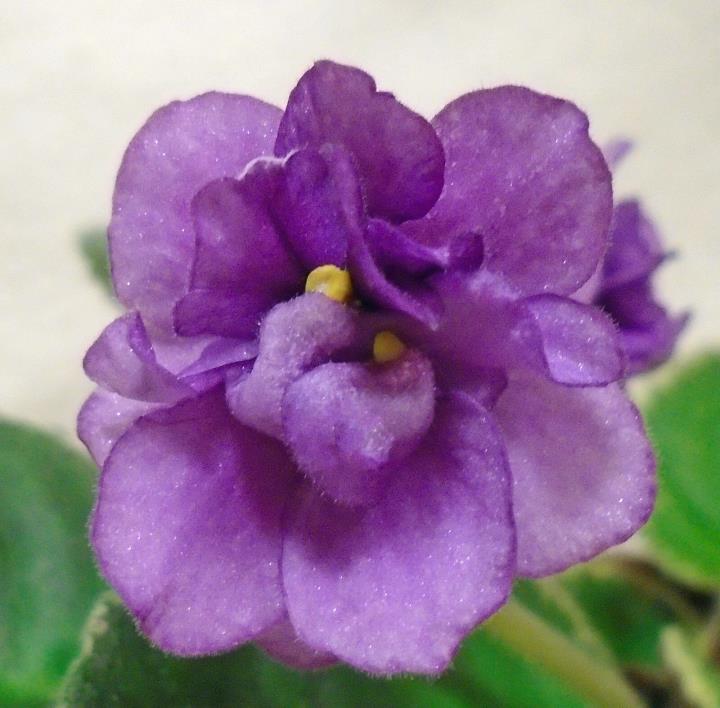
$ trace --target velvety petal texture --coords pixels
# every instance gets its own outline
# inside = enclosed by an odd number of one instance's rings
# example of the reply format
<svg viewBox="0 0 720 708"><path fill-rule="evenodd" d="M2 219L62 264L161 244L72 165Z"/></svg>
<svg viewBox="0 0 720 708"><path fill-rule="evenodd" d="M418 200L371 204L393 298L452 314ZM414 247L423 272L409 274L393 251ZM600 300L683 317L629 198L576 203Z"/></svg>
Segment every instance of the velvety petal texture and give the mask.
<svg viewBox="0 0 720 708"><path fill-rule="evenodd" d="M110 251L114 286L122 303L129 307L138 309L152 326L168 333L172 328L172 309L176 301L187 289L193 257L194 239L191 214L191 202L197 191L213 179L225 176L239 176L249 162L259 156L271 154L281 114L277 108L251 97L212 92L184 101L173 102L154 113L133 139L126 150L118 175L113 198L113 215L109 229Z"/></svg>
<svg viewBox="0 0 720 708"><path fill-rule="evenodd" d="M439 673L447 667L465 636L506 602L515 577L556 573L628 538L649 517L655 492L653 455L637 411L625 396L624 377L668 356L685 320L670 317L654 299L651 278L664 255L657 233L635 201L612 206L611 177L603 154L589 137L587 117L569 102L511 85L469 93L448 104L431 122L410 110L360 70L323 60L303 74L283 111L250 97L213 93L168 105L154 114L130 143L118 174L109 233L114 284L127 312L107 327L85 355L85 371L99 385L78 414L78 434L101 469L90 534L100 569L151 641L167 652L187 656L218 653L252 641L279 661L305 671L343 662L374 674ZM617 144L605 154L615 164L625 148Z"/></svg>
<svg viewBox="0 0 720 708"><path fill-rule="evenodd" d="M139 620L144 632L162 649L184 655L204 654L229 648L254 637L282 618L284 605L280 581L281 515L292 485L289 459L280 445L237 423L224 408L222 393L217 390L139 419L114 447L104 467L92 527L92 540L102 571Z"/></svg>
<svg viewBox="0 0 720 708"><path fill-rule="evenodd" d="M439 403L433 427L418 450L396 466L381 501L367 509L349 510L313 493L303 496L292 516L283 552L283 576L290 618L299 636L311 645L329 651L341 659L373 673L387 674L402 671L438 673L447 666L464 634L503 604L510 590L514 567L514 534L510 497L510 475L501 441L490 416L467 397L455 395Z"/></svg>
<svg viewBox="0 0 720 708"><path fill-rule="evenodd" d="M626 540L646 521L652 509L655 495L655 460L638 412L616 384L599 388L568 388L534 377L513 378L500 398L495 409L509 458L513 479L513 506L518 542L517 568L520 575L537 577L560 571L578 562L585 561L611 546Z"/></svg>
<svg viewBox="0 0 720 708"><path fill-rule="evenodd" d="M375 500L379 492L378 486L385 478L388 466L411 453L425 435L433 420L435 394L432 367L427 358L417 352L408 352L398 360L387 364L330 363L314 368L289 386L282 401L282 410L285 438L300 468L322 491L341 503L360 504Z"/></svg>
<svg viewBox="0 0 720 708"><path fill-rule="evenodd" d="M390 93L378 92L371 76L355 68L323 61L315 64L301 79L291 94L279 128L275 153L281 157L296 148L308 146L318 147L326 143L341 145L351 153L358 166L366 195L370 214L394 221L420 217L428 211L439 195L442 187L444 160L443 149L432 127L427 121L398 102Z"/></svg>
<svg viewBox="0 0 720 708"><path fill-rule="evenodd" d="M519 87L508 86L469 93L449 104L432 120L446 154L445 187L438 201L425 219L407 226L410 233L427 243L442 243L463 232L475 232L482 235L489 269L502 274L525 293L553 292L560 294L572 293L591 275L606 249L612 209L611 177L601 152L588 136L588 119L573 104Z"/></svg>

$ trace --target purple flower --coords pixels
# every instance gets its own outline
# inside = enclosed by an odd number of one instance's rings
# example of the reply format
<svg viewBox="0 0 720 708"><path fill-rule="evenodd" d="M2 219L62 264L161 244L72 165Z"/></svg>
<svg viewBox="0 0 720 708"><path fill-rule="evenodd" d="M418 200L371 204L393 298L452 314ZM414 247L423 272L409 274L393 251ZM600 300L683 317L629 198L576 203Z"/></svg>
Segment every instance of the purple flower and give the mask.
<svg viewBox="0 0 720 708"><path fill-rule="evenodd" d="M117 179L109 237L115 291L130 311L107 327L85 358L86 373L100 385L80 412L79 433L102 469L91 537L103 573L127 604L150 639L167 651L187 656L222 651L252 640L289 665L314 667L340 660L374 673L438 672L445 668L463 637L504 603L516 576L536 577L557 572L629 537L649 517L655 492L653 456L637 412L622 391L624 364L618 330L604 311L573 296L596 270L606 251L612 212L611 178L603 156L588 136L587 118L573 104L514 86L479 91L457 98L428 123L356 69L320 61L299 80L284 112L250 97L213 93L169 105L155 113L129 145Z"/></svg>

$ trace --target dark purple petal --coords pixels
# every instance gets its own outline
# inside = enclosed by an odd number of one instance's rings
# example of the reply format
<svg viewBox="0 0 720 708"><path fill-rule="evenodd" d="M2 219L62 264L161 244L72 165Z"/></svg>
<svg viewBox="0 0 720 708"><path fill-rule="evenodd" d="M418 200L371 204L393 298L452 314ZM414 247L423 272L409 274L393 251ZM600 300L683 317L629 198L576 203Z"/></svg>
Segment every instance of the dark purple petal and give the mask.
<svg viewBox="0 0 720 708"><path fill-rule="evenodd" d="M488 414L467 397L455 396L438 403L435 423L419 448L395 468L379 504L363 509L344 509L312 491L304 497L291 518L284 545L282 571L290 618L299 636L312 646L325 649L342 660L373 673L417 672L438 673L446 667L461 640L474 626L498 609L509 593L514 569L514 535L510 499L510 479L501 440Z"/></svg>
<svg viewBox="0 0 720 708"><path fill-rule="evenodd" d="M169 334L172 327L172 306L187 290L192 261L194 237L189 206L192 198L203 185L221 176L238 176L253 158L271 154L281 113L277 108L247 96L216 93L208 93L183 102L174 102L155 112L133 139L126 151L117 179L113 201L113 215L109 230L113 280L120 300L128 307L140 310L148 324Z"/></svg>
<svg viewBox="0 0 720 708"><path fill-rule="evenodd" d="M217 390L138 420L116 444L105 464L92 524L92 540L103 574L122 597L152 641L166 651L184 655L197 655L227 650L257 635L283 617L284 605L278 566L281 552L280 519L290 489L291 463L279 444L242 426L228 414L221 394Z"/></svg>
<svg viewBox="0 0 720 708"><path fill-rule="evenodd" d="M357 331L357 312L319 293L309 293L274 307L265 318L260 329L258 356L250 375L227 387L227 400L233 414L241 421L260 431L282 439L282 420L281 403L287 387L309 369L328 361L333 353L353 344Z"/></svg>
<svg viewBox="0 0 720 708"><path fill-rule="evenodd" d="M162 406L162 404L128 399L98 387L90 396L83 405L78 415L77 432L79 438L87 448L98 467L102 467L113 446L126 430L140 417Z"/></svg>
<svg viewBox="0 0 720 708"><path fill-rule="evenodd" d="M285 237L307 273L318 266L332 264L344 268L347 255L348 232L352 230L360 231L364 224L364 207L357 177L349 155L340 147L325 144L319 150L311 149L300 150L290 155L285 162L284 177L273 209L278 223L282 226Z"/></svg>
<svg viewBox="0 0 720 708"><path fill-rule="evenodd" d="M418 352L410 351L396 361L382 365L371 363L330 363L320 366L305 374L288 387L282 405L285 439L300 468L322 491L340 503L351 504L365 504L375 500L387 468L413 451L432 423L435 397L433 372L430 362Z"/></svg>
<svg viewBox="0 0 720 708"><path fill-rule="evenodd" d="M634 200L623 201L615 207L611 232L611 245L604 262L602 277L602 289L605 290L624 285L636 280L648 277L660 264L664 257L659 236L653 224L642 211L638 202Z"/></svg>
<svg viewBox="0 0 720 708"><path fill-rule="evenodd" d="M283 619L263 632L255 641L259 646L273 658L285 664L301 670L314 670L328 667L337 662L336 658L331 654L313 649L299 639L288 617L286 615Z"/></svg>
<svg viewBox="0 0 720 708"><path fill-rule="evenodd" d="M362 233L351 233L348 256L348 264L353 280L354 288L364 301L370 304L405 314L433 328L438 326L442 309L442 305L436 293L425 286L412 283L408 278L408 287L404 289L394 284L378 266Z"/></svg>
<svg viewBox="0 0 720 708"><path fill-rule="evenodd" d="M406 226L407 232L425 243L439 245L460 234L472 231L482 236L488 268L503 275L526 294L545 292L570 294L589 278L605 251L612 208L611 178L601 152L588 136L588 118L572 104L519 87L507 86L468 94L450 103L433 121L446 153L445 188L436 205L424 219Z"/></svg>
<svg viewBox="0 0 720 708"><path fill-rule="evenodd" d="M276 161L256 161L239 180L224 178L211 182L196 195L192 203L193 222L196 234L196 251L191 282L192 288L205 289L233 290L243 293L259 293L271 296L277 301L294 295L303 283L303 270L277 230L270 208L282 178L282 165Z"/></svg>
<svg viewBox="0 0 720 708"><path fill-rule="evenodd" d="M571 385L602 385L618 380L624 374L624 359L617 329L609 317L596 307L553 295L532 296L524 301L535 319L540 331L543 343L543 349L550 377L556 382Z"/></svg>
<svg viewBox="0 0 720 708"><path fill-rule="evenodd" d="M315 64L300 80L292 92L278 131L275 154L282 157L297 147L317 147L329 143L341 145L351 153L356 163L367 198L369 214L393 221L422 217L430 208L442 190L444 159L442 147L432 127L427 121L398 102L390 93L377 92L373 78L360 70L326 61Z"/></svg>
<svg viewBox="0 0 720 708"><path fill-rule="evenodd" d="M652 509L655 495L654 458L639 414L616 383L603 388L570 388L536 378L511 379L494 410L507 448L514 485L513 504L518 540L518 572L523 576L537 577L560 571L629 538L647 519Z"/></svg>
<svg viewBox="0 0 720 708"><path fill-rule="evenodd" d="M139 313L131 312L120 317L110 324L86 353L83 364L88 377L103 387L124 397L143 401L172 403L193 393L190 388L178 380L176 376L158 364L155 354Z"/></svg>
<svg viewBox="0 0 720 708"><path fill-rule="evenodd" d="M197 289L191 291L179 300L174 310L174 327L177 333L185 338L201 335L214 335L230 338L243 339L255 337L263 316L278 300L267 292L242 293L235 290Z"/></svg>
<svg viewBox="0 0 720 708"><path fill-rule="evenodd" d="M446 265L444 255L437 249L430 248L410 238L400 229L380 219L369 219L365 233L365 240L372 255L379 268L390 277L394 276L409 276L424 277L442 269Z"/></svg>

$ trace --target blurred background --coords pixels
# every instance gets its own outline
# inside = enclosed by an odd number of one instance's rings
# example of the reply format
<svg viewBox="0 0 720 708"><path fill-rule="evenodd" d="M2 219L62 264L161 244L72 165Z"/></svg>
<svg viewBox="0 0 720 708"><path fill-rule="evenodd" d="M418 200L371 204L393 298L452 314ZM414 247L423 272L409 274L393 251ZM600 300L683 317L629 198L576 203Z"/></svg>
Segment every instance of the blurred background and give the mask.
<svg viewBox="0 0 720 708"><path fill-rule="evenodd" d="M126 144L150 113L165 102L213 89L250 94L283 106L296 79L318 57L359 65L410 106L430 117L456 95L478 88L516 82L573 100L590 114L592 134L599 143L620 135L635 139L637 147L616 176L617 194L640 194L679 259L661 271L658 286L675 311L691 307L695 317L680 344L681 356L718 341L720 314L720 241L717 237L717 213L720 201L720 4L717 0L635 0L628 2L525 0L443 1L406 0L351 2L332 0L131 0L104 4L89 0L4 0L0 5L0 131L3 147L0 162L0 224L3 249L0 264L0 412L72 435L75 413L90 387L79 366L83 352L114 314L114 304L93 284L88 270L78 255L79 233L107 225L114 177Z"/></svg>

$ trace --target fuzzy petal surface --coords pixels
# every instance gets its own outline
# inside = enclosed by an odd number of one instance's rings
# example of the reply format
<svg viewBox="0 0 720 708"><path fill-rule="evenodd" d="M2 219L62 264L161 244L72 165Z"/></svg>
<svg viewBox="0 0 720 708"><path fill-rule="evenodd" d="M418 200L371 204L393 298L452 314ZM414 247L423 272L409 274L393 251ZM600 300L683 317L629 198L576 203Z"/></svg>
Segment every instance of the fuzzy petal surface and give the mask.
<svg viewBox="0 0 720 708"><path fill-rule="evenodd" d="M654 456L638 412L617 383L601 388L570 388L535 377L513 378L498 401L495 410L507 450L513 479L513 504L518 543L518 573L523 576L538 577L561 571L573 564L587 560L610 547L627 539L646 521L652 510L656 490Z"/></svg>
<svg viewBox="0 0 720 708"><path fill-rule="evenodd" d="M612 210L611 177L601 152L588 135L588 119L573 104L520 87L508 86L468 93L449 104L432 121L446 153L445 187L436 205L424 219L406 225L408 232L425 243L441 244L464 232L476 232L483 238L488 268L503 275L525 294L548 292L568 295L588 279L605 252Z"/></svg>
<svg viewBox="0 0 720 708"><path fill-rule="evenodd" d="M319 293L309 293L274 307L265 318L260 329L258 356L250 375L227 387L227 398L230 409L237 419L258 430L282 440L283 435L282 414L282 401L288 386L308 370L329 360L333 353L353 344L357 333L357 315L351 309Z"/></svg>
<svg viewBox="0 0 720 708"><path fill-rule="evenodd" d="M193 257L194 239L190 209L192 199L198 190L212 180L225 176L238 177L250 161L261 155L271 155L281 114L279 109L251 97L219 93L207 93L188 100L173 102L155 112L135 136L126 150L117 179L113 200L113 214L109 230L110 252L114 285L121 302L129 308L138 309L150 326L166 333L172 331L172 306L187 289Z"/></svg>
<svg viewBox="0 0 720 708"><path fill-rule="evenodd" d="M397 101L390 93L378 92L373 78L361 70L322 60L306 72L292 91L278 131L275 154L282 157L293 149L307 146L318 147L326 143L341 145L351 153L357 165L368 203L368 213L394 221L422 217L435 202L442 188L444 161L443 149L432 127L426 120Z"/></svg>
<svg viewBox="0 0 720 708"><path fill-rule="evenodd" d="M281 516L291 485L291 463L279 444L239 424L227 411L222 394L216 390L138 420L115 445L103 468L92 526L92 540L103 574L124 600L150 639L165 651L191 656L226 650L254 637L283 617L284 608L279 569L281 549Z"/></svg>
<svg viewBox="0 0 720 708"><path fill-rule="evenodd" d="M255 641L268 655L285 664L300 670L314 670L328 667L337 662L336 658L331 654L313 649L301 640L297 635L288 617L285 617L262 633Z"/></svg>
<svg viewBox="0 0 720 708"><path fill-rule="evenodd" d="M301 470L325 493L338 502L351 505L371 502L377 497L379 484L385 479L387 466L408 455L422 439L432 423L435 403L434 378L431 363L420 352L410 351L396 361L381 365L372 363L329 363L314 368L289 386L282 404L285 439Z"/></svg>
<svg viewBox="0 0 720 708"><path fill-rule="evenodd" d="M349 511L310 490L299 504L290 520L283 553L283 577L290 619L301 639L371 673L386 674L398 672L438 673L447 666L464 635L506 601L513 577L515 544L510 499L510 477L501 441L489 415L466 396L454 395L439 403L433 427L418 450L396 466L382 499L374 506Z"/></svg>

